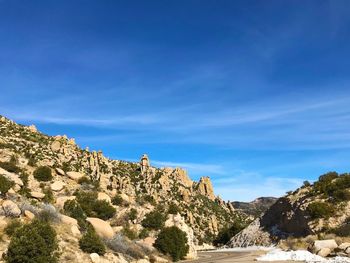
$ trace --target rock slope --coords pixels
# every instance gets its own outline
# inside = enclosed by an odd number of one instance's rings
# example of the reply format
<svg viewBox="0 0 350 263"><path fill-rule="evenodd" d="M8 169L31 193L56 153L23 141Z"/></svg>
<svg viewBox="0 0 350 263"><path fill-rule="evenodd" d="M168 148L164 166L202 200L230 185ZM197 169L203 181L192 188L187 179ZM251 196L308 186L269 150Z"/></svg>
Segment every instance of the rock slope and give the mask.
<svg viewBox="0 0 350 263"><path fill-rule="evenodd" d="M245 221L245 214L235 211L232 204L224 201L215 195L210 179L206 177L201 178L199 182L195 182L190 179L186 171L180 168L158 168L151 166L149 159L146 155L142 156L141 161L137 163L109 159L103 155L101 151L89 151L89 149L82 149L71 139L66 136L49 136L41 133L33 126L24 126L16 123L4 117L0 117L0 174L12 181L14 185L0 202L2 207L0 213L6 217L35 217L36 209L47 203L51 203L53 207L60 215L60 221L66 225L70 225L73 236L78 233L76 220L62 214L64 203L68 200L75 200L77 191L95 189L97 193L97 199L104 200L108 203L117 196L121 199L117 204L113 204L117 211L116 215L107 221L91 218L87 219L103 238L110 238L122 231L133 231L137 236L143 232L142 221L148 213L157 210L166 211L172 207L176 207L175 216L167 221L185 230L190 241L190 253L195 256L194 246L203 243L209 243L218 233L221 229L230 225L236 220ZM33 174L36 168L41 166L49 167L54 177L48 183L40 183ZM149 233L149 238L143 237L150 244L155 233ZM6 166L14 160L16 164L16 169ZM25 209L28 204L35 203L36 208ZM77 260L81 260L76 257L71 256Z"/></svg>

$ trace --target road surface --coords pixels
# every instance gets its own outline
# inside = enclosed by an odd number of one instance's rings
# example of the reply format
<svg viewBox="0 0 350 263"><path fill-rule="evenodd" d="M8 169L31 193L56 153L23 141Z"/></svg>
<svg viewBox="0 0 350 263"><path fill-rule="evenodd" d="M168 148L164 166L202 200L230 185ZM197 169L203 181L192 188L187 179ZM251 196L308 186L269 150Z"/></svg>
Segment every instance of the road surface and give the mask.
<svg viewBox="0 0 350 263"><path fill-rule="evenodd" d="M199 252L198 255L198 259L194 260L181 261L183 263L237 263L256 263L258 262L254 260L261 255L265 254L265 252L261 251L251 251L247 252ZM276 261L273 263L290 263L290 261ZM264 262L259 261L259 263L263 263Z"/></svg>

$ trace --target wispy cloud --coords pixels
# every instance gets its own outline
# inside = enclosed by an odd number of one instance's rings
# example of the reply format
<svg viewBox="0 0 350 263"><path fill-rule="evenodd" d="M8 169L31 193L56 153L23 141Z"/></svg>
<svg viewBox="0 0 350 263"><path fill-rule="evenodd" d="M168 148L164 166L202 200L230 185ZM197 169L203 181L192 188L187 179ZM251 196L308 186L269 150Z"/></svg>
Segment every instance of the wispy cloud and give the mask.
<svg viewBox="0 0 350 263"><path fill-rule="evenodd" d="M152 160L152 164L163 167L180 167L186 169L190 174L191 175L203 175L203 176L211 174L216 175L224 174L227 171L225 171L223 166L217 164L197 163L177 162L166 161L162 161Z"/></svg>

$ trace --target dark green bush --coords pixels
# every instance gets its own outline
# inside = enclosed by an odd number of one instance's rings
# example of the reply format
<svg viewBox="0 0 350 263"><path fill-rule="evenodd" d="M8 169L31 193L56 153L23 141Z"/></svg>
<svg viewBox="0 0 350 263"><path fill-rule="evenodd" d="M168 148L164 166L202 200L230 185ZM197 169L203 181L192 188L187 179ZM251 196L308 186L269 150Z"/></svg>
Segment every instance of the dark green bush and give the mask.
<svg viewBox="0 0 350 263"><path fill-rule="evenodd" d="M232 237L241 231L244 227L244 225L238 222L236 222L230 227L228 227L223 229L219 232L217 236L214 240L213 243L215 246L224 245L228 242L229 242Z"/></svg>
<svg viewBox="0 0 350 263"><path fill-rule="evenodd" d="M160 212L156 210L151 212L146 215L142 222L142 226L146 228L151 229L157 230L162 228L164 226L165 220L165 216Z"/></svg>
<svg viewBox="0 0 350 263"><path fill-rule="evenodd" d="M90 225L87 230L86 232L79 241L79 245L81 250L87 253L96 253L100 255L104 255L106 251L106 250L105 246L100 238L96 233L92 227Z"/></svg>
<svg viewBox="0 0 350 263"><path fill-rule="evenodd" d="M139 234L139 238L141 239L145 239L145 238L149 237L149 231L145 228L143 228Z"/></svg>
<svg viewBox="0 0 350 263"><path fill-rule="evenodd" d="M136 209L132 208L132 210L131 208L128 214L128 219L132 221L136 219L137 219L137 214L138 214Z"/></svg>
<svg viewBox="0 0 350 263"><path fill-rule="evenodd" d="M39 181L48 181L52 180L52 173L50 167L45 166L41 166L37 168L36 168L33 174L35 179L37 179Z"/></svg>
<svg viewBox="0 0 350 263"><path fill-rule="evenodd" d="M93 205L93 212L95 215L95 216L104 220L107 220L111 218L115 215L116 211L117 210L106 201L104 200L96 200L94 204Z"/></svg>
<svg viewBox="0 0 350 263"><path fill-rule="evenodd" d="M328 203L316 201L308 205L307 210L310 215L312 219L323 218L328 218L334 213L334 209L333 206Z"/></svg>
<svg viewBox="0 0 350 263"><path fill-rule="evenodd" d="M35 220L31 223L21 227L15 231L12 237L6 253L4 257L5 262L10 263L54 263L58 262L58 254L54 251L58 248L55 230L46 222Z"/></svg>
<svg viewBox="0 0 350 263"><path fill-rule="evenodd" d="M19 219L14 219L5 227L4 231L8 236L12 236L18 228L19 229L22 225L22 224Z"/></svg>
<svg viewBox="0 0 350 263"><path fill-rule="evenodd" d="M169 205L168 212L168 214L175 214L180 213L180 209L176 204L172 203Z"/></svg>
<svg viewBox="0 0 350 263"><path fill-rule="evenodd" d="M308 181L304 181L303 184L304 187L308 187L311 186L310 182Z"/></svg>
<svg viewBox="0 0 350 263"><path fill-rule="evenodd" d="M108 201L102 200L98 200L97 198L97 194L98 193L89 191L83 192L81 191L76 194L76 199L79 204L87 216L92 217L97 217L106 220L114 216L116 212L116 209L107 202Z"/></svg>
<svg viewBox="0 0 350 263"><path fill-rule="evenodd" d="M80 219L85 220L86 218L86 216L84 212L79 203L75 200L67 200L64 204L64 213L68 216L69 216L78 220Z"/></svg>
<svg viewBox="0 0 350 263"><path fill-rule="evenodd" d="M124 201L120 195L115 195L112 199L112 203L117 206L118 206L122 205Z"/></svg>
<svg viewBox="0 0 350 263"><path fill-rule="evenodd" d="M171 256L174 262L183 259L187 254L189 250L189 247L187 243L188 242L187 238L186 233L182 231L178 228L174 226L172 227L164 228L159 234L154 244L155 247L160 251L165 254Z"/></svg>
<svg viewBox="0 0 350 263"><path fill-rule="evenodd" d="M54 203L54 196L53 192L50 187L45 187L44 189L43 187L43 192L45 195L43 199L42 200L43 202L48 203Z"/></svg>
<svg viewBox="0 0 350 263"><path fill-rule="evenodd" d="M137 231L132 230L129 225L128 225L124 227L122 231L123 235L127 237L131 240L133 240L137 238L138 236L136 232Z"/></svg>
<svg viewBox="0 0 350 263"><path fill-rule="evenodd" d="M10 188L14 186L14 183L2 175L0 175L0 196L2 196L6 195L6 194Z"/></svg>

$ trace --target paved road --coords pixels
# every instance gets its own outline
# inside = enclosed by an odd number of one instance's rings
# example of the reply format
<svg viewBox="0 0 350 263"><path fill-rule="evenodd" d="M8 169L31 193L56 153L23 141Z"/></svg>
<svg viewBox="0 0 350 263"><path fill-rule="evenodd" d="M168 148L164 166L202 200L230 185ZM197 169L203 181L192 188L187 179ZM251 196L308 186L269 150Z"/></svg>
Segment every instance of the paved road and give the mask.
<svg viewBox="0 0 350 263"><path fill-rule="evenodd" d="M201 252L198 254L199 258L195 260L185 261L182 262L186 263L219 263L240 262L254 262L255 255L254 257L253 252Z"/></svg>
<svg viewBox="0 0 350 263"><path fill-rule="evenodd" d="M265 252L261 251L249 251L245 252L199 252L198 255L199 258L195 260L182 261L182 263L256 263L258 262L254 260L261 255L265 254ZM273 263L294 263L296 262L284 261L276 261ZM262 263L264 262L258 261Z"/></svg>

